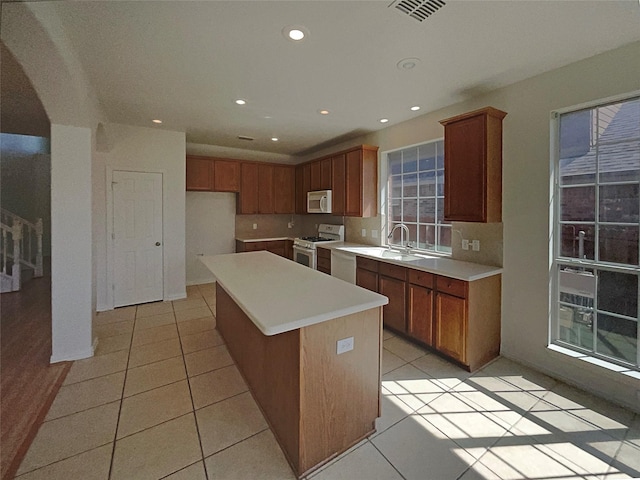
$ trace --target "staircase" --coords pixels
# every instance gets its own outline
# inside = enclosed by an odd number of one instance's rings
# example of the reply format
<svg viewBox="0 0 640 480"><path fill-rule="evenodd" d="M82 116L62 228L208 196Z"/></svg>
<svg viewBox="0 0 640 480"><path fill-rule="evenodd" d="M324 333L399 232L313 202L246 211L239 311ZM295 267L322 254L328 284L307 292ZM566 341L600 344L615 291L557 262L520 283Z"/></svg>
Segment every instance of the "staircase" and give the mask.
<svg viewBox="0 0 640 480"><path fill-rule="evenodd" d="M34 223L28 221L4 209L0 209L0 228L1 232L0 243L1 264L0 279L0 293L19 291L23 283L32 277L43 277L42 239L43 227L42 219L38 218Z"/></svg>

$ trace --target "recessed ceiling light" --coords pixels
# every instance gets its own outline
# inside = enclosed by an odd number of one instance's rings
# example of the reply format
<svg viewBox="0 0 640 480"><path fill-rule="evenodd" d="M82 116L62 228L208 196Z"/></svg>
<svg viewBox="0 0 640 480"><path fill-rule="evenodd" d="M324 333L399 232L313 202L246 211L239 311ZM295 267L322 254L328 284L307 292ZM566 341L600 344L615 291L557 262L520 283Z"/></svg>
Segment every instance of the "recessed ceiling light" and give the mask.
<svg viewBox="0 0 640 480"><path fill-rule="evenodd" d="M237 105L245 105L247 103L246 100L242 99L236 99L235 102Z"/></svg>
<svg viewBox="0 0 640 480"><path fill-rule="evenodd" d="M419 106L413 106L409 109L412 111L416 111L420 110L421 107Z"/></svg>
<svg viewBox="0 0 640 480"><path fill-rule="evenodd" d="M420 63L420 59L419 58L411 57L412 58L407 58L400 60L397 64L397 68L401 70L409 70L413 69Z"/></svg>
<svg viewBox="0 0 640 480"><path fill-rule="evenodd" d="M294 42L299 42L309 35L309 31L305 27L297 25L292 25L285 27L282 31L283 36L287 39Z"/></svg>
<svg viewBox="0 0 640 480"><path fill-rule="evenodd" d="M328 115L329 113L329 111L325 109L320 109L322 110L318 110L318 114L319 113L322 115Z"/></svg>
<svg viewBox="0 0 640 480"><path fill-rule="evenodd" d="M386 118L382 118L378 121L381 123L386 123L390 120Z"/></svg>
<svg viewBox="0 0 640 480"><path fill-rule="evenodd" d="M279 139L276 137L272 137L271 139L273 142L277 142Z"/></svg>
<svg viewBox="0 0 640 480"><path fill-rule="evenodd" d="M158 119L153 119L152 122L156 124L162 124L162 120Z"/></svg>

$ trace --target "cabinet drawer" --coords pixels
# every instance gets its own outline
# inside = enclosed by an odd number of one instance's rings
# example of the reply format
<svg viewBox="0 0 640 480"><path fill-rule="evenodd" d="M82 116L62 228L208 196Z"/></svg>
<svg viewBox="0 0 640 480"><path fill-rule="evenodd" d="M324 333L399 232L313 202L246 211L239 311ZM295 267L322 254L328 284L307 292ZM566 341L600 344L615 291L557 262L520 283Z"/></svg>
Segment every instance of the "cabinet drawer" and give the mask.
<svg viewBox="0 0 640 480"><path fill-rule="evenodd" d="M329 258L323 258L318 256L317 261L317 269L321 271L328 272L332 271L331 270L331 259Z"/></svg>
<svg viewBox="0 0 640 480"><path fill-rule="evenodd" d="M429 288L433 288L434 284L434 275L431 273L418 270L409 269L409 283L414 284Z"/></svg>
<svg viewBox="0 0 640 480"><path fill-rule="evenodd" d="M407 268L397 265L380 262L379 265L379 271L380 275L382 275L400 280L406 281L407 275Z"/></svg>
<svg viewBox="0 0 640 480"><path fill-rule="evenodd" d="M245 242L245 250L246 252L263 250L267 249L267 242L261 241L258 241L254 242Z"/></svg>
<svg viewBox="0 0 640 480"><path fill-rule="evenodd" d="M358 256L356 256L357 268L359 268L370 271L374 272L378 272L378 261Z"/></svg>
<svg viewBox="0 0 640 480"><path fill-rule="evenodd" d="M330 259L331 257L331 252L329 249L321 248L317 248L317 255L318 259L322 258L326 259Z"/></svg>
<svg viewBox="0 0 640 480"><path fill-rule="evenodd" d="M467 290L468 282L461 280L441 276L437 276L437 290L457 297L466 298L467 294Z"/></svg>

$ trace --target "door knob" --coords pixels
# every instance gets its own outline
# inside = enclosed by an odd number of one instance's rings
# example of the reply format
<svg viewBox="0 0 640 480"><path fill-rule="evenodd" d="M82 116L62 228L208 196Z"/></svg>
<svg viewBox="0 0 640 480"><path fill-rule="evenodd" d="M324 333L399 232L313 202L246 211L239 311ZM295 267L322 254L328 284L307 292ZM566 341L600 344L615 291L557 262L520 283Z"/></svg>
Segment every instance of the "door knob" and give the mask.
<svg viewBox="0 0 640 480"><path fill-rule="evenodd" d="M155 245L155 246L159 246L162 244L160 242L156 242Z"/></svg>

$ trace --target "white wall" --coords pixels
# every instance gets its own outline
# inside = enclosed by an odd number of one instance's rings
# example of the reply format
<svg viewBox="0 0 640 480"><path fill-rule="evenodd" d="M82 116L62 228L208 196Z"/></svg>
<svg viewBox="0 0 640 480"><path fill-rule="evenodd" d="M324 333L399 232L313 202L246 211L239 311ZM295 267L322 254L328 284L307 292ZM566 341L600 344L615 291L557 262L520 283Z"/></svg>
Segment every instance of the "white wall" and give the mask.
<svg viewBox="0 0 640 480"><path fill-rule="evenodd" d="M87 128L51 125L51 209L52 243L52 349L51 363L55 362L85 358L93 355L92 342L92 289L93 285L92 270L91 199L92 131Z"/></svg>
<svg viewBox="0 0 640 480"><path fill-rule="evenodd" d="M109 230L108 201L109 197L108 184L113 170L141 171L163 173L163 219L164 273L164 301L185 298L185 165L186 145L184 133L153 128L146 128L115 124L105 124L100 132L107 137L100 140L101 150L96 156L93 177L95 184L94 212L95 220L93 227L97 236L95 240L97 247L96 271L97 293L97 310L106 310L113 307L112 291L108 283L109 274L108 241L107 234Z"/></svg>
<svg viewBox="0 0 640 480"><path fill-rule="evenodd" d="M204 192L186 192L186 285L202 284L216 280L211 272L199 259L198 254L209 255L235 253L235 222L236 202L234 193Z"/></svg>

